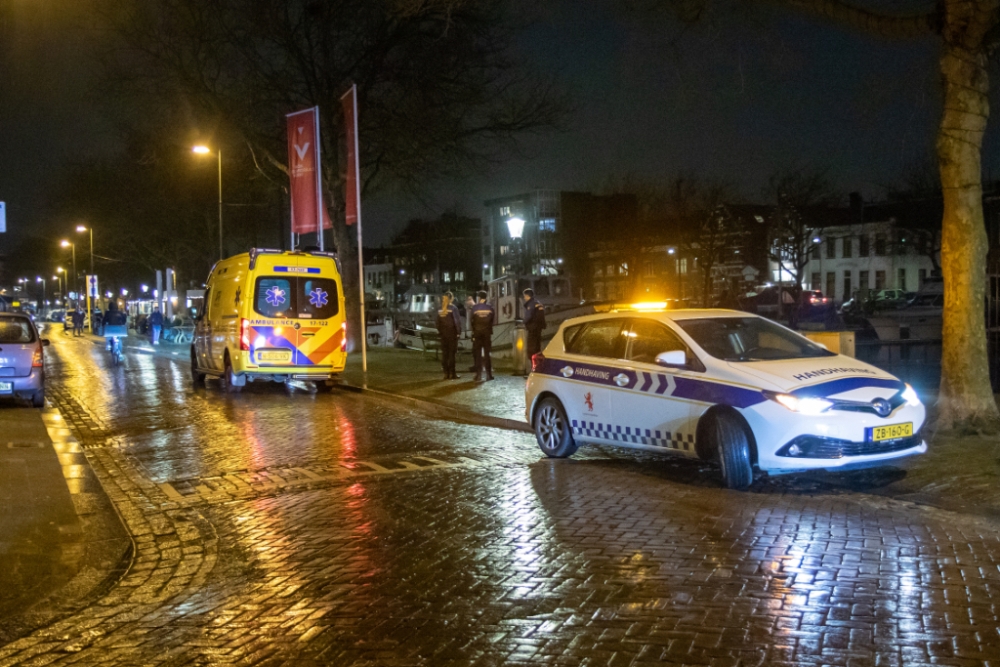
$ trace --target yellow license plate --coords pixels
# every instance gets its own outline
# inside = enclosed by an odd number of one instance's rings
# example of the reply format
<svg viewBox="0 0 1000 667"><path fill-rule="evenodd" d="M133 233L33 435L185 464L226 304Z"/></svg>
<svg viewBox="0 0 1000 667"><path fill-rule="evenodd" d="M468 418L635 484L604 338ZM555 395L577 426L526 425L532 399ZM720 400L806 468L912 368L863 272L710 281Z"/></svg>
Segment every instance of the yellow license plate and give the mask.
<svg viewBox="0 0 1000 667"><path fill-rule="evenodd" d="M913 434L913 423L903 423L879 427L873 427L870 429L871 433L870 441L875 442L911 437Z"/></svg>
<svg viewBox="0 0 1000 667"><path fill-rule="evenodd" d="M258 353L258 358L260 361L287 362L291 360L291 353L286 351L262 351Z"/></svg>

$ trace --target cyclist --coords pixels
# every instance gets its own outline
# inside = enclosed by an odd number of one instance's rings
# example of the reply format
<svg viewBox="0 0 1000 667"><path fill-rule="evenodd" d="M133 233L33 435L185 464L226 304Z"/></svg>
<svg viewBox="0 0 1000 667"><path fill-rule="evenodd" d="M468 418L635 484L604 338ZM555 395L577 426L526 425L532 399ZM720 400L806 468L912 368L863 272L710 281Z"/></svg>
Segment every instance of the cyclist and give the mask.
<svg viewBox="0 0 1000 667"><path fill-rule="evenodd" d="M104 334L108 339L107 349L111 352L115 364L117 364L120 360L122 352L122 344L120 338L127 335L127 315L118 309L116 301L111 301L103 319L103 324Z"/></svg>

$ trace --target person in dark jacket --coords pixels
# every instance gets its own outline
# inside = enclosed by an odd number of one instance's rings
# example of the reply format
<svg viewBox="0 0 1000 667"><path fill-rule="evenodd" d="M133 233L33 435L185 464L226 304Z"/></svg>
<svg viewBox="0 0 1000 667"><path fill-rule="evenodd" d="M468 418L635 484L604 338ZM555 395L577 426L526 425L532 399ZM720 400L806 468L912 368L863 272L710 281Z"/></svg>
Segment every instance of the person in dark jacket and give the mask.
<svg viewBox="0 0 1000 667"><path fill-rule="evenodd" d="M473 348L473 354L476 374L474 378L476 382L483 381L484 370L486 382L493 380L491 360L491 348L493 329L496 322L496 312L492 305L487 302L488 295L486 291L478 291L477 296L477 303L471 307L470 314Z"/></svg>
<svg viewBox="0 0 1000 667"><path fill-rule="evenodd" d="M162 331L163 317L158 307L156 307L151 315L149 316L148 321L150 327L152 342L153 345L158 345L161 331Z"/></svg>
<svg viewBox="0 0 1000 667"><path fill-rule="evenodd" d="M445 379L459 379L455 369L458 338L462 330L462 321L458 308L453 304L454 297L451 291L442 296L441 306L437 318L437 327L441 342L442 364Z"/></svg>
<svg viewBox="0 0 1000 667"><path fill-rule="evenodd" d="M541 351L541 336L546 324L544 306L534 298L534 291L529 288L524 290L523 295L524 300L523 307L523 321L527 334L527 357L529 361L533 356Z"/></svg>
<svg viewBox="0 0 1000 667"><path fill-rule="evenodd" d="M82 333L85 321L85 316L82 310L78 307L71 313L71 319L73 326L74 336L80 336Z"/></svg>

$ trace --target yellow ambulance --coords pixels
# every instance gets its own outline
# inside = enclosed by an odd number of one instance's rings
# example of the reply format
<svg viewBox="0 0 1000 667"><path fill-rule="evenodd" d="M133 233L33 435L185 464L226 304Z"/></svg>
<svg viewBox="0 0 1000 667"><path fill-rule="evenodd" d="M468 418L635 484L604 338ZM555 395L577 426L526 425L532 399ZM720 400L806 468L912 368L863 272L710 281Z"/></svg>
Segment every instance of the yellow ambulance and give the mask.
<svg viewBox="0 0 1000 667"><path fill-rule="evenodd" d="M219 261L213 268L208 279L202 308L197 317L191 352L191 371L195 385L202 385L207 375L219 377L224 391L232 393L240 391L247 381L277 381L302 380L315 383L318 390L328 390L332 377L343 371L347 357L344 300L339 264L334 253L254 249L249 252Z"/></svg>

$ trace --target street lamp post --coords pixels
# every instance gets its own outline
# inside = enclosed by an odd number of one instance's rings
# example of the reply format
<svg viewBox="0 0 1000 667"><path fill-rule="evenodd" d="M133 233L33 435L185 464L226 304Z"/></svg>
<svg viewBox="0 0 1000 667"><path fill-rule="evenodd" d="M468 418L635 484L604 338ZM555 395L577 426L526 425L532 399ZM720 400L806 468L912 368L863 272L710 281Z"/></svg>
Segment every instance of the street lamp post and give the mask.
<svg viewBox="0 0 1000 667"><path fill-rule="evenodd" d="M94 253L93 232L93 228L82 225L78 225L75 230L79 233L89 231L90 255L90 275L94 275Z"/></svg>
<svg viewBox="0 0 1000 667"><path fill-rule="evenodd" d="M522 253L523 249L521 246L525 222L522 218L516 217L511 217L506 222L511 239L511 250L514 257L512 263L515 275L521 274L523 260Z"/></svg>
<svg viewBox="0 0 1000 667"><path fill-rule="evenodd" d="M74 282L74 289L78 292L77 288L78 278L77 269L75 261L75 243L69 241L64 239L62 240L60 245L65 248L66 247L70 247L72 250L72 266Z"/></svg>
<svg viewBox="0 0 1000 667"><path fill-rule="evenodd" d="M65 271L61 266L56 268L57 276L61 280L59 289L63 299L63 304L65 308L68 308L67 281L67 276L65 276Z"/></svg>
<svg viewBox="0 0 1000 667"><path fill-rule="evenodd" d="M218 215L219 237L219 256L220 260L224 259L223 238L223 219L222 156L221 149L217 149L215 152L217 156L218 168ZM192 151L197 154L211 154L211 149L203 145L199 145L192 148Z"/></svg>
<svg viewBox="0 0 1000 667"><path fill-rule="evenodd" d="M40 316L44 316L44 304L46 300L46 287L47 281L40 276L36 276L36 283L41 283L42 287L42 299L39 305L39 312Z"/></svg>

